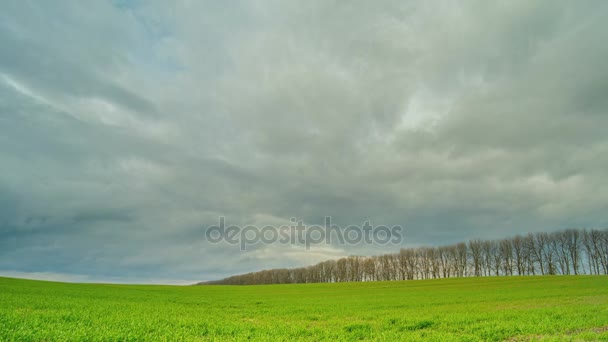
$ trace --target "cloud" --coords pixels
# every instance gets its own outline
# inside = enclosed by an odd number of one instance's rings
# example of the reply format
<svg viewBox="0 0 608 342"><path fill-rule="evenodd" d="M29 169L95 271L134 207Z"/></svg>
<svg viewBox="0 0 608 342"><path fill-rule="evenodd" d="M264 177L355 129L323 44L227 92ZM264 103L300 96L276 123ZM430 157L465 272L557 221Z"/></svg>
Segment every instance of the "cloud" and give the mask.
<svg viewBox="0 0 608 342"><path fill-rule="evenodd" d="M479 1L421 3L386 0L379 3L311 1L304 2L270 1L204 2L116 1L84 6L77 1L59 1L51 5L17 2L5 5L0 16L0 251L0 269L37 274L62 274L99 280L166 279L206 280L270 267L297 266L339 255L384 253L384 246L327 246L313 253L267 245L245 252L206 243L203 230L223 216L235 224L277 224L293 217L318 225L329 214L336 224L398 224L406 227L406 245L441 244L475 238L494 238L523 232L607 225L605 171L608 164L606 68L608 28L603 19L608 8L603 2L518 1L496 4Z"/></svg>

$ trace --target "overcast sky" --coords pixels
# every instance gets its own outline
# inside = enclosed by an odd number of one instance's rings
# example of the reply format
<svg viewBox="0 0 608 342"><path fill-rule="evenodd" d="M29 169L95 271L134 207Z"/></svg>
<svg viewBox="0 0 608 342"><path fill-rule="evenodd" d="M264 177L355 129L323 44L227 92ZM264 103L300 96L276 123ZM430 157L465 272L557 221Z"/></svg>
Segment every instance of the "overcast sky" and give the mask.
<svg viewBox="0 0 608 342"><path fill-rule="evenodd" d="M368 255L397 251L399 246L317 246L308 251L299 246L258 246L243 253L235 246L209 244L203 232L221 216L233 224L281 224L293 217L314 225L330 214L336 224L398 224L405 227L405 246L438 245L476 238L499 238L527 232L608 226L608 1L328 1L214 1L41 1L7 0L0 5L0 275L60 280L156 283L188 283L268 268L305 265L352 254Z"/></svg>

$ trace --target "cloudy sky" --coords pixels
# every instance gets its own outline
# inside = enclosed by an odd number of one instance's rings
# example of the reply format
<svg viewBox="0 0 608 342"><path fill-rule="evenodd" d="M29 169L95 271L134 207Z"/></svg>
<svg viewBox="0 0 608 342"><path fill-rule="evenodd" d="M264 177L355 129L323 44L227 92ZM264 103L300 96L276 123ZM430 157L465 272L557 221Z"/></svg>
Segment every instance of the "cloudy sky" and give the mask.
<svg viewBox="0 0 608 342"><path fill-rule="evenodd" d="M8 0L0 4L0 275L62 280L155 283L188 283L267 268L304 265L351 254L368 255L396 251L398 246L317 246L308 251L299 246L259 246L242 253L237 247L207 242L204 230L223 216L233 224L279 224L293 217L314 225L330 214L336 224L397 224L405 226L405 245L437 245L477 238L498 238L526 232L557 230L572 227L604 227L608 226L608 1L328 1L257 1L42 1Z"/></svg>

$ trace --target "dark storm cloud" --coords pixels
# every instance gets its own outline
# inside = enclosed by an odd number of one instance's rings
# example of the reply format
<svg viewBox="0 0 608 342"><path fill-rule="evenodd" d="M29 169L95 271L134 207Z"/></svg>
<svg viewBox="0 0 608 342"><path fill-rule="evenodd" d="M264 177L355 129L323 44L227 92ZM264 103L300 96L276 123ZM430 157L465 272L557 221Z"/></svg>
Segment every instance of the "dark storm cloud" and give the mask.
<svg viewBox="0 0 608 342"><path fill-rule="evenodd" d="M203 228L216 223L220 214L235 224L286 224L292 216L314 225L330 214L337 225L360 224L367 219L377 224L404 225L407 245L440 244L474 238L496 238L523 232L606 225L608 146L607 84L608 28L604 20L608 6L602 1L423 2L394 1L341 3L322 1L283 1L195 2L125 1L84 4L75 0L43 4L12 0L0 6L0 269L3 274L55 279L169 282L196 281L264 268L302 265L343 255L381 253L386 246L322 246L310 251L296 247L260 246L245 253L205 241Z"/></svg>

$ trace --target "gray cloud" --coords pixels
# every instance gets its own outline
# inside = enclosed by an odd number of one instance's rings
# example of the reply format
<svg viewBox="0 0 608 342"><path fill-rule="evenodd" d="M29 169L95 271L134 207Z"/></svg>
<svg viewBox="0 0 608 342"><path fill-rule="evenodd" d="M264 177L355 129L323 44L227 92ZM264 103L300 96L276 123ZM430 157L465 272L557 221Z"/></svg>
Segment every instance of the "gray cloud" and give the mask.
<svg viewBox="0 0 608 342"><path fill-rule="evenodd" d="M365 221L406 226L406 245L448 243L473 238L494 238L523 232L606 225L608 142L604 130L608 127L607 72L603 65L608 56L606 14L608 7L602 1L519 1L497 4L480 1L418 3L388 0L379 2L277 1L202 2L118 1L85 6L78 1L62 1L47 5L24 1L3 3L0 20L0 269L5 274L32 274L46 277L137 282L205 280L263 268L302 265L342 255L384 253L385 246L326 246L307 253L295 247L264 246L242 253L227 246L206 244L203 230L222 214L235 224L273 224L294 217L314 225L330 214L338 225L359 224Z"/></svg>

